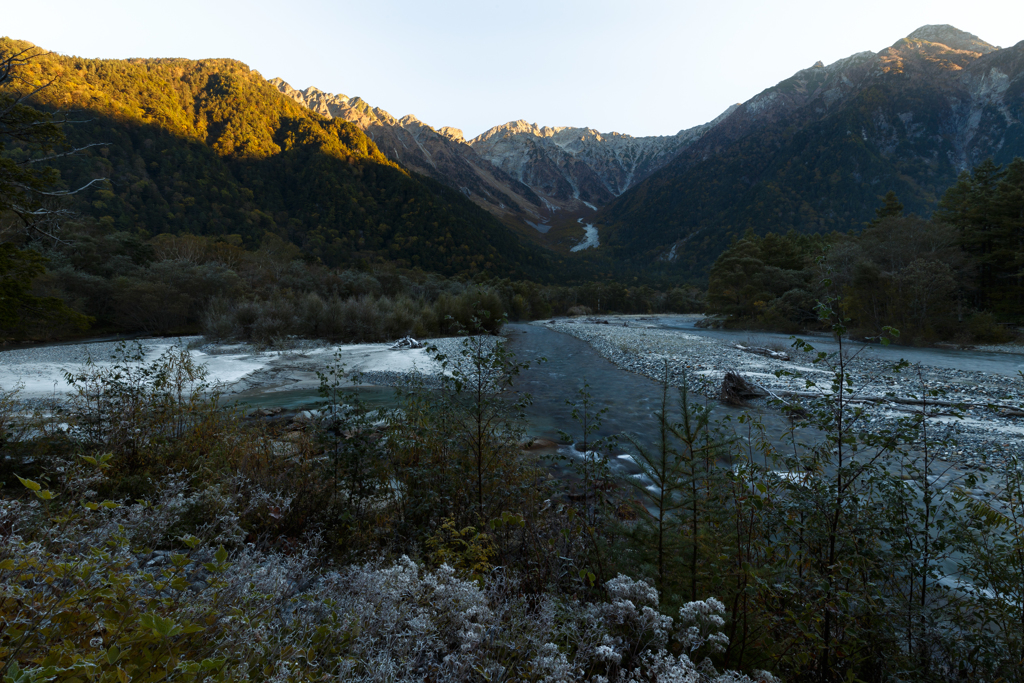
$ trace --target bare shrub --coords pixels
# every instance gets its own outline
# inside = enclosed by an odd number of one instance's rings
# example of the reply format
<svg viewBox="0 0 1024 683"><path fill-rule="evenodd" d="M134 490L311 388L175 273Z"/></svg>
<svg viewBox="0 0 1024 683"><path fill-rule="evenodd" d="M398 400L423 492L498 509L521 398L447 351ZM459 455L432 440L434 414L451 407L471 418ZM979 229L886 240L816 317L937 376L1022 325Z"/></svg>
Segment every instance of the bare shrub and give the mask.
<svg viewBox="0 0 1024 683"><path fill-rule="evenodd" d="M239 331L236 306L228 300L223 298L217 298L210 301L203 315L201 326L202 334L209 339L218 340L229 339L239 335Z"/></svg>

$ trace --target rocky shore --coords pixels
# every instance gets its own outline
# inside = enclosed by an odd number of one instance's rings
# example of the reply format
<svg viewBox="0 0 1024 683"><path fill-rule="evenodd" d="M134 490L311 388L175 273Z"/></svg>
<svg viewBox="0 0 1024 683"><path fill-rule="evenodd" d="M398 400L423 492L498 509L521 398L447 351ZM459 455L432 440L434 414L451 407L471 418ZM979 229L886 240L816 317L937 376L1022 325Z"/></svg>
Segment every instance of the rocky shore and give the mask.
<svg viewBox="0 0 1024 683"><path fill-rule="evenodd" d="M122 347L120 342L108 341L40 346L0 351L0 395L10 394L22 406L47 408L64 402L72 388L65 379L65 373L82 373L88 366L98 369L122 362L126 351L131 364L149 364L173 349L187 348L196 363L205 367L208 384L229 400L271 395L276 392L315 391L321 382L317 374L333 364L343 366L345 373L341 385L366 385L399 386L415 381L429 387L438 386L441 368L427 351L426 346L435 346L441 354L456 359L462 349L463 338L444 338L423 340L415 345L396 345L389 343L335 345L314 340L294 339L281 348L266 349L245 343L206 342L201 336L175 338L147 338L130 341Z"/></svg>
<svg viewBox="0 0 1024 683"><path fill-rule="evenodd" d="M877 432L895 425L896 421L926 410L929 439L949 442L936 447L941 457L965 470L1002 469L1012 455L1024 458L1024 389L1020 376L972 370L970 352L963 352L964 367L956 369L915 363L894 374L891 361L874 356L869 349L853 344L846 367L854 383L849 398L866 413L859 423L862 430ZM671 382L679 383L685 373L701 391L717 399L726 372L737 373L765 397L750 399L755 404L785 404L808 409L816 396L830 392L834 373L823 363L814 364L814 354L803 353L779 344L756 350L744 345L663 327L664 319L639 316L616 316L599 319L560 319L534 323L582 339L618 367L661 381L668 367Z"/></svg>

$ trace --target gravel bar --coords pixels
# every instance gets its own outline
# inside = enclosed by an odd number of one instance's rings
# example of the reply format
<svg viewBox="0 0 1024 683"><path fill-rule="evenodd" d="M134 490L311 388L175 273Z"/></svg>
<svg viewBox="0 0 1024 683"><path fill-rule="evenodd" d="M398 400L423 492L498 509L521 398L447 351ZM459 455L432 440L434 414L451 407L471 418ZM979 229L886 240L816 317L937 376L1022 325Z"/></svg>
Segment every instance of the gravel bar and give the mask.
<svg viewBox="0 0 1024 683"><path fill-rule="evenodd" d="M1002 469L1012 455L1024 459L1024 415L1013 416L1024 411L1024 396L1020 379L998 374L915 364L894 375L891 362L861 355L851 357L847 367L854 384L851 396L864 411L863 427L874 433L894 426L897 420L920 412L921 407L900 402L916 400L925 392L940 391L928 413L929 440L948 440L950 444L938 446L939 456L966 469ZM612 316L600 319L559 319L535 323L588 342L597 352L621 368L661 381L668 363L671 383L679 383L686 372L705 393L716 393L726 372L737 372L748 381L783 398L788 403L809 406L813 399L794 395L829 390L833 375L827 368L813 364L811 355L782 347L792 360L785 361L745 352L721 340L658 327L636 316ZM939 402L965 405L962 409L939 405ZM808 390L808 379L818 386ZM778 375L787 371L800 376Z"/></svg>

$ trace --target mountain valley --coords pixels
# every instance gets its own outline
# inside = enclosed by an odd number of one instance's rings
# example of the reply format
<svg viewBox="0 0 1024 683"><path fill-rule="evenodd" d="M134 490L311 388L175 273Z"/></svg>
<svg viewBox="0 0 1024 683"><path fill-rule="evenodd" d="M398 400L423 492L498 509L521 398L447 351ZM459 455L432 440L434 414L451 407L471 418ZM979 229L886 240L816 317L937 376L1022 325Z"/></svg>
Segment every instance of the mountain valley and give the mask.
<svg viewBox="0 0 1024 683"><path fill-rule="evenodd" d="M602 134L591 128L537 126L521 120L496 126L467 142L461 130L449 127L433 128L410 114L399 119L357 97L329 94L313 86L298 91L280 78L269 81L289 98L327 117L347 119L363 130L388 157L414 171L434 178L458 190L499 218L511 219L546 233L555 211L592 212L616 198L661 168L683 149L699 139L739 106L731 107L714 121L667 136L636 137L617 133Z"/></svg>
<svg viewBox="0 0 1024 683"><path fill-rule="evenodd" d="M730 240L746 231L820 233L861 228L887 191L894 190L909 210L927 217L959 173L990 157L1003 164L1024 152L1024 42L1003 50L952 26L924 26L882 51L858 53L827 66L819 62L721 114L711 122L664 136L636 137L586 128L541 126L520 120L497 126L468 141L457 128L434 128L409 115L399 119L358 99L326 94L313 87L298 92L280 79L270 81L284 94L318 113L354 122L394 161L457 189L489 212L542 243L564 250L584 237L576 223L582 216L602 233L603 251L630 269L649 269L698 283Z"/></svg>
<svg viewBox="0 0 1024 683"><path fill-rule="evenodd" d="M923 26L887 49L814 64L700 125L647 137L514 120L467 139L462 130L393 115L360 99L269 78L237 59L89 59L0 36L0 593L0 683L357 682L850 683L1024 683L1024 156L1024 42L1004 50L950 26ZM564 22L522 6L367 5L316 3L230 10L232 21L126 2L123 16L85 6L95 23L64 21L109 54L128 54L125 30L100 35L100 24L122 19L155 52L153 25L187 54L210 26L217 46L258 36L263 49L243 54L296 73L388 80L390 91L485 107L551 102L549 86L593 113L650 117L657 111L630 89L647 76L646 97L692 97L699 77L745 89L760 70L738 75L725 61L781 60L779 35L804 51L807 37L841 40L819 3L804 26L771 6L778 30L745 16L757 39L744 41L728 8L713 6L696 21L689 5L653 40L651 8L626 7L639 29L588 5ZM284 55L284 20L316 16L287 37L308 49ZM875 32L896 22L856 7ZM52 22L50 6L32 11L30 28ZM692 27L722 21L699 47ZM683 47L677 64L650 58ZM446 49L456 68L437 68ZM555 40L563 58L543 58Z"/></svg>
<svg viewBox="0 0 1024 683"><path fill-rule="evenodd" d="M311 86L299 91L280 78L268 80L234 60L92 60L48 54L36 67L37 77L57 77L56 84L35 96L42 107L78 109L95 118L89 126L68 126L69 142L88 146L100 138L118 141L57 163L68 187L106 176L111 184L90 199L73 199L84 215L105 225L157 234L238 235L246 245L257 245L267 231L329 265L389 261L447 274L504 273L550 278L551 267L583 278L596 258L605 270L702 285L713 262L732 240L748 232L822 234L861 229L887 192L894 190L907 210L927 218L958 175L990 157L1001 165L1024 153L1024 42L1003 50L952 26L924 26L881 52L861 52L826 66L820 62L728 109L712 121L670 135L638 137L584 127L553 127L512 120L467 140L459 128L430 126L411 115L398 118L358 97L330 94Z"/></svg>

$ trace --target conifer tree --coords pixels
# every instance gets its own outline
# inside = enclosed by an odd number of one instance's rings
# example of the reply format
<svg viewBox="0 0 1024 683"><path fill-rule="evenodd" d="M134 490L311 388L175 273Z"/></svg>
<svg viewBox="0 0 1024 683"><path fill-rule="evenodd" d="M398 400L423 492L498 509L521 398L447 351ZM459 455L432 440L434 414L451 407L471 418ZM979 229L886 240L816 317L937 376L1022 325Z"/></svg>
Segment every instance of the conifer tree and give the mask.
<svg viewBox="0 0 1024 683"><path fill-rule="evenodd" d="M902 217L904 212L904 205L899 201L895 192L890 190L885 196L883 205L875 210L876 214L876 218L871 221L870 225L876 225L886 218L891 217Z"/></svg>

